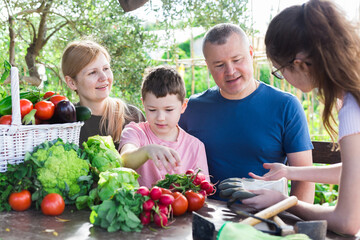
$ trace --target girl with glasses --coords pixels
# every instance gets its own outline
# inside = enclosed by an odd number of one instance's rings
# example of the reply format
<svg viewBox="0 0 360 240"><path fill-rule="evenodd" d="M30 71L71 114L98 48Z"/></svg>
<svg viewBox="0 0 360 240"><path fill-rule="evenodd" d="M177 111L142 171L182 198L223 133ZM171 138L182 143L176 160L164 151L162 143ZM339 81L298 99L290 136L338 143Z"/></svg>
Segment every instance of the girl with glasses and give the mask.
<svg viewBox="0 0 360 240"><path fill-rule="evenodd" d="M328 166L315 167L293 167L280 164L264 164L264 167L271 171L261 177L252 173L248 174L256 179L273 180L285 177L292 180L335 184L339 184L339 194L336 206L328 206L314 205L300 201L290 211L305 220L315 220L322 219L327 220L329 229L339 233L355 235L360 231L360 192L357 188L360 184L360 63L360 40L359 29L346 19L345 15L332 1L318 0L311 0L304 4L290 7L284 10L273 19L268 28L265 39L267 56L285 79L291 84L304 92L309 92L317 87L319 97L325 105L322 117L324 126L334 141L337 137L342 163ZM257 208L264 208L287 197L278 193L265 190L252 191L259 195L242 202ZM338 126L337 126L333 110L338 111Z"/></svg>

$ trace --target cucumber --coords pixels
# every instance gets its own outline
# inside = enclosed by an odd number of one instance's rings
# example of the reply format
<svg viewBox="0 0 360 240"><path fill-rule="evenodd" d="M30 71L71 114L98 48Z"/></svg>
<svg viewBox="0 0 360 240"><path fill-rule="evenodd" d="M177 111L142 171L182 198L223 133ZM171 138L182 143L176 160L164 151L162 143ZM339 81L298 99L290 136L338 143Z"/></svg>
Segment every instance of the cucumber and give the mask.
<svg viewBox="0 0 360 240"><path fill-rule="evenodd" d="M76 117L77 121L85 121L89 119L90 119L92 113L90 108L89 108L85 106L77 106L75 107L76 109Z"/></svg>
<svg viewBox="0 0 360 240"><path fill-rule="evenodd" d="M12 113L12 102L11 95L4 98L0 101L0 115L11 115ZM43 96L39 93L41 92L27 91L29 92L24 92L20 93L20 99L26 99L30 100L33 104L39 101L42 97Z"/></svg>

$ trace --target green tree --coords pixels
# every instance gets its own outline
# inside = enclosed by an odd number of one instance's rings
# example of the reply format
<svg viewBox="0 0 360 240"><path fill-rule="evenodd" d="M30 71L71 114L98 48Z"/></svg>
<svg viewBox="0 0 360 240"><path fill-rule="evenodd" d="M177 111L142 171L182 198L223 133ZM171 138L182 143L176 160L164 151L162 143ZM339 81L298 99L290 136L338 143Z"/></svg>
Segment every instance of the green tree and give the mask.
<svg viewBox="0 0 360 240"><path fill-rule="evenodd" d="M139 102L140 84L145 67L152 64L145 50L158 47L156 38L142 28L140 20L124 12L116 0L110 0L104 1L100 0L84 1L76 0L72 1L68 0L56 1L47 0L15 1L1 0L0 7L7 10L1 26L0 39L5 40L0 43L2 51L0 60L9 59L15 65L19 67L21 75L30 75L30 77L39 78L35 65L40 63L46 66L46 73L48 80L44 82L44 90L53 90L60 91L76 101L76 97L74 93L66 88L61 80L60 67L62 53L66 45L71 41L89 37L106 46L111 54L115 81L113 92L114 96L125 97L125 100ZM12 23L8 19L13 19Z"/></svg>

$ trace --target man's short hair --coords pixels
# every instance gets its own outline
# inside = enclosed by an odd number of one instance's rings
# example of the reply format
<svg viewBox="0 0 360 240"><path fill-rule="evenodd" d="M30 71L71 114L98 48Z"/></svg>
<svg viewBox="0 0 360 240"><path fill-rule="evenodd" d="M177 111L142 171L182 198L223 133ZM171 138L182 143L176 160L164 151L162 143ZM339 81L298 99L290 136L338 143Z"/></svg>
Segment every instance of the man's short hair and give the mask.
<svg viewBox="0 0 360 240"><path fill-rule="evenodd" d="M209 42L210 44L221 45L225 44L229 36L233 33L235 33L239 35L242 39L247 41L248 43L248 39L245 32L237 25L229 23L222 23L216 25L210 29L208 31L205 35L203 41L202 49L204 54L205 45Z"/></svg>
<svg viewBox="0 0 360 240"><path fill-rule="evenodd" d="M142 97L145 100L146 93L152 93L158 98L167 96L169 94L173 94L177 95L179 100L184 103L186 93L185 84L182 78L178 72L173 68L166 66L159 66L149 69L145 74L141 89Z"/></svg>

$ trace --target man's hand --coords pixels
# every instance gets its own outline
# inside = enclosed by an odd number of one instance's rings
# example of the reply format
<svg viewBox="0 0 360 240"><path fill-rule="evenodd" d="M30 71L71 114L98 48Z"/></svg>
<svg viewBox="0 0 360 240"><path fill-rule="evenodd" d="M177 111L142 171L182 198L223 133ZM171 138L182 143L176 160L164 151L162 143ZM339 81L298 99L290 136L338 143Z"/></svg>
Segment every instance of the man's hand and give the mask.
<svg viewBox="0 0 360 240"><path fill-rule="evenodd" d="M219 195L221 198L230 199L229 201L232 202L238 201L238 200L242 201L243 199L250 198L255 196L257 195L244 189L243 181L245 181L243 179L239 178L229 178L224 180L218 185L218 189L220 190Z"/></svg>
<svg viewBox="0 0 360 240"><path fill-rule="evenodd" d="M279 192L274 190L264 189L261 189L257 190L250 190L250 191L257 196L251 198L245 199L241 202L244 204L259 210L262 209L266 208L275 204L287 198L288 197Z"/></svg>

